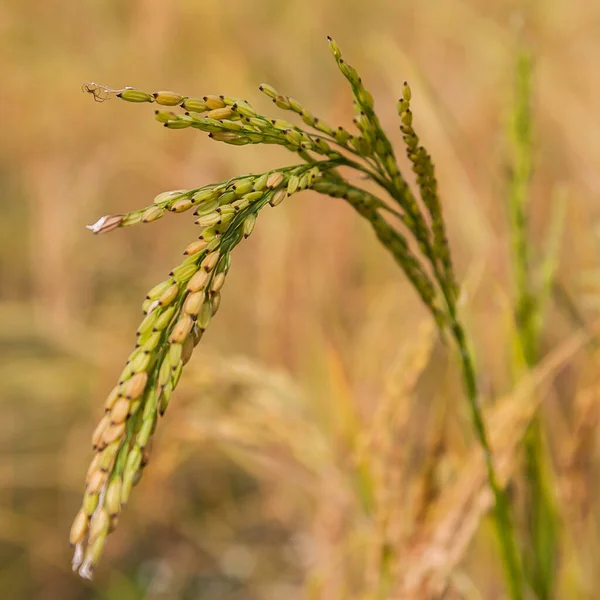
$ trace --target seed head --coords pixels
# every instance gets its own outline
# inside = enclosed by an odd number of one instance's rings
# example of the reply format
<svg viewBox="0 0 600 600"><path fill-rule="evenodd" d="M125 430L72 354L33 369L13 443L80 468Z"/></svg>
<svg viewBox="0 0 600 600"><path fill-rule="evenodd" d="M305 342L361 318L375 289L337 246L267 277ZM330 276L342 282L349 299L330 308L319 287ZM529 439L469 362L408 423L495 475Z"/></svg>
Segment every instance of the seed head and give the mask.
<svg viewBox="0 0 600 600"><path fill-rule="evenodd" d="M175 106L181 104L185 98L183 96L174 92L168 91L160 91L158 92L152 93L157 104L168 106Z"/></svg>

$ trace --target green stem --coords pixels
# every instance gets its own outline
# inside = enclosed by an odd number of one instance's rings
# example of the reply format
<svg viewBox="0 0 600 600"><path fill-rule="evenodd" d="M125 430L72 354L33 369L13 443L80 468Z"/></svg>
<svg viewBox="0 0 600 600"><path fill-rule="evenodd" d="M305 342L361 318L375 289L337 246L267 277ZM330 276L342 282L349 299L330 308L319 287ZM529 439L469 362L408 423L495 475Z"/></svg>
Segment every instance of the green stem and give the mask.
<svg viewBox="0 0 600 600"><path fill-rule="evenodd" d="M466 394L476 435L483 451L487 478L494 497L494 515L497 533L507 582L509 587L510 595L513 600L523 600L523 580L521 566L514 527L511 516L510 507L506 494L498 480L486 429L478 399L478 392L475 371L464 330L453 311L450 315L451 319L451 329L459 350L463 384Z"/></svg>
<svg viewBox="0 0 600 600"><path fill-rule="evenodd" d="M480 407L474 366L465 332L456 314L456 299L454 290L441 270L431 247L425 245L424 252L432 267L434 276L445 299L450 328L458 348L462 373L462 378L476 436L483 451L487 478L494 497L494 515L504 568L511 598L515 600L523 600L523 578L514 525L512 520L509 502L496 474L486 428ZM391 182L386 182L385 189L395 196L400 193ZM379 239L386 245L386 236L379 235ZM387 246L390 251L395 252L391 246Z"/></svg>

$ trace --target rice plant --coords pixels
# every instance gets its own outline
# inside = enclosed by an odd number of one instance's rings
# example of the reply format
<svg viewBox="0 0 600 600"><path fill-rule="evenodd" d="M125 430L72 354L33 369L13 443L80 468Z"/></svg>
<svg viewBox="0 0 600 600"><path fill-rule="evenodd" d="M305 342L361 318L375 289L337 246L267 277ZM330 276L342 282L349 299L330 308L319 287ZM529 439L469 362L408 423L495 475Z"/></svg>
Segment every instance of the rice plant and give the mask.
<svg viewBox="0 0 600 600"><path fill-rule="evenodd" d="M262 210L307 189L344 200L369 223L382 246L389 251L431 315L443 339L454 344L474 431L484 458L487 481L494 498L494 516L507 583L512 598L523 598L523 577L509 504L498 478L480 403L476 372L468 338L458 310L459 287L452 262L433 160L419 139L412 110L412 92L406 82L397 107L406 155L417 182L412 188L398 166L395 151L376 114L373 99L355 69L345 61L337 44L329 37L329 45L337 65L351 87L355 116L353 129L329 124L306 109L300 102L263 83L259 88L279 108L300 119L302 125L260 114L246 100L224 95L185 96L171 91L148 92L133 88L113 89L89 82L82 88L100 102L110 98L156 106L155 119L167 129L196 129L207 133L212 140L236 146L270 144L282 146L298 158L297 164L188 189L160 193L149 205L129 213L105 215L88 228L95 234L158 220L168 213L193 212L201 234L184 248L184 260L148 292L142 304L144 316L136 332L137 342L105 403L106 412L92 435L93 459L88 471L82 506L73 523L69 540L74 547L73 567L83 577L91 577L99 561L109 533L114 530L121 513L150 458L153 435L160 416L164 415L185 366L219 308L222 289L232 263L233 249L251 234ZM356 173L377 186L384 198L350 182L347 172Z"/></svg>

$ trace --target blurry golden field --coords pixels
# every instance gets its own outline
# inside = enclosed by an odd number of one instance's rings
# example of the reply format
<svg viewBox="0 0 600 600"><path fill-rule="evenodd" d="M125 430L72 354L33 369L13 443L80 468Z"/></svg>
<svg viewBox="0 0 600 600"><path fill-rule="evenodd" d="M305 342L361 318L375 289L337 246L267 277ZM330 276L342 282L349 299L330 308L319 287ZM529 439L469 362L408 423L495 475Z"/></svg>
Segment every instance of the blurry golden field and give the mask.
<svg viewBox="0 0 600 600"><path fill-rule="evenodd" d="M396 144L401 144L395 102L408 78L422 137L436 164L451 244L464 293L462 315L471 334L494 447L503 479L517 472L508 489L522 530L528 523L518 445L535 407L540 405L550 485L560 519L555 598L600 598L600 541L597 424L600 413L599 362L593 339L600 301L600 236L595 235L600 216L600 4L591 0L551 2L291 0L47 2L5 0L0 5L0 46L2 143L0 147L0 375L0 599L372 600L387 598L502 598L506 592L488 512L491 501L481 476L456 364L414 293L365 225L341 202L308 192L260 216L254 235L235 254L219 314L195 354L159 428L151 462L115 532L93 582L82 581L70 572L69 525L78 505L91 452L89 440L104 399L132 345L144 293L180 261L182 249L195 235L191 219L171 219L94 238L83 227L101 215L145 206L160 191L191 187L291 162L283 149L218 145L194 131L170 132L152 121L152 109L113 102L98 105L79 90L84 81L202 95L226 93L246 98L271 114L277 111L256 89L263 80L292 95L331 122L349 124L353 116L347 88L327 50L325 34L333 34L374 94L380 120ZM534 177L531 188L530 242L541 257L557 196L566 199L556 290L543 329L541 361L530 374L512 372L515 331L507 219L506 125L513 97L516 28L521 22L534 59Z"/></svg>

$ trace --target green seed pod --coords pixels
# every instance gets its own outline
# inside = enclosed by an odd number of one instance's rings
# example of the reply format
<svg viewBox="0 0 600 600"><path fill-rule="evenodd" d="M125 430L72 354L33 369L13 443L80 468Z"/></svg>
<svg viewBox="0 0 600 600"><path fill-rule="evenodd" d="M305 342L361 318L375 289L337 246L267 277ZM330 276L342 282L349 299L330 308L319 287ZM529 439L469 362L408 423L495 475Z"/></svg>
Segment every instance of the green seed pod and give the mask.
<svg viewBox="0 0 600 600"><path fill-rule="evenodd" d="M287 100L290 106L291 110L298 114L302 114L303 108L298 101L293 98L288 96Z"/></svg>
<svg viewBox="0 0 600 600"><path fill-rule="evenodd" d="M290 104L286 96L279 94L277 94L273 100L274 103L280 108L286 110L290 110L291 108Z"/></svg>
<svg viewBox="0 0 600 600"><path fill-rule="evenodd" d="M117 94L117 97L129 102L139 103L143 102L147 102L151 103L155 100L152 95L142 91L131 88L127 88L121 92Z"/></svg>
<svg viewBox="0 0 600 600"><path fill-rule="evenodd" d="M155 300L159 298L163 293L166 290L173 284L173 280L170 278L157 284L147 292L146 299Z"/></svg>
<svg viewBox="0 0 600 600"><path fill-rule="evenodd" d="M195 263L188 263L177 266L173 269L172 273L175 279L179 283L185 282L191 278L197 269Z"/></svg>
<svg viewBox="0 0 600 600"><path fill-rule="evenodd" d="M213 212L218 208L219 204L219 198L215 198L208 201L203 202L196 210L194 214L198 216L203 216Z"/></svg>
<svg viewBox="0 0 600 600"><path fill-rule="evenodd" d="M308 111L307 110L303 110L301 114L301 119L302 117L303 122L312 127L314 127L316 122L316 120L314 116Z"/></svg>
<svg viewBox="0 0 600 600"><path fill-rule="evenodd" d="M245 105L240 104L236 104L232 106L232 109L237 113L244 117L252 117L256 116L256 112L251 108Z"/></svg>
<svg viewBox="0 0 600 600"><path fill-rule="evenodd" d="M136 443L132 448L128 456L123 475L126 478L130 472L134 473L139 470L141 464L142 456L141 449Z"/></svg>
<svg viewBox="0 0 600 600"><path fill-rule="evenodd" d="M397 166L393 155L386 155L384 159L384 164L387 170L392 172L397 170Z"/></svg>
<svg viewBox="0 0 600 600"><path fill-rule="evenodd" d="M412 95L411 89L408 83L405 81L403 84L403 98L406 102L410 102Z"/></svg>
<svg viewBox="0 0 600 600"><path fill-rule="evenodd" d="M263 192L261 191L252 191L252 192L245 194L243 198L249 203L253 202L262 198L263 196Z"/></svg>
<svg viewBox="0 0 600 600"><path fill-rule="evenodd" d="M382 139L378 138L375 142L374 148L377 155L382 156L386 155L388 152L388 150L385 143Z"/></svg>
<svg viewBox="0 0 600 600"><path fill-rule="evenodd" d="M333 136L335 135L335 129L323 121L319 119L315 119L315 128L324 133L328 135Z"/></svg>
<svg viewBox="0 0 600 600"><path fill-rule="evenodd" d="M114 517L120 513L121 505L120 499L121 493L121 487L122 483L120 477L115 477L110 480L105 497L104 506L110 517Z"/></svg>
<svg viewBox="0 0 600 600"><path fill-rule="evenodd" d="M336 60L339 60L341 57L341 52L339 47L336 43L331 36L327 36L327 38L329 45L331 51Z"/></svg>
<svg viewBox="0 0 600 600"><path fill-rule="evenodd" d="M168 354L162 362L159 370L158 379L158 385L163 386L170 380L171 374L171 368L172 366Z"/></svg>
<svg viewBox="0 0 600 600"><path fill-rule="evenodd" d="M148 299L144 299L141 306L143 314L146 315L153 310L157 305L157 301Z"/></svg>
<svg viewBox="0 0 600 600"><path fill-rule="evenodd" d="M170 205L169 210L172 212L179 213L184 212L188 210L194 206L194 202L189 198L182 198L177 200Z"/></svg>
<svg viewBox="0 0 600 600"><path fill-rule="evenodd" d="M159 205L163 204L167 204L173 201L182 197L186 197L191 193L187 190L175 190L163 192L159 194L154 198L153 203Z"/></svg>
<svg viewBox="0 0 600 600"><path fill-rule="evenodd" d="M238 212L244 209L248 206L250 205L250 203L245 196L233 202L232 204L228 205L228 209L233 209L234 212ZM227 207L221 207L224 209ZM256 192L251 192L254 193Z"/></svg>
<svg viewBox="0 0 600 600"><path fill-rule="evenodd" d="M402 113L401 119L402 123L407 127L411 127L413 120L413 116L412 111L409 110L411 109L408 109Z"/></svg>
<svg viewBox="0 0 600 600"><path fill-rule="evenodd" d="M82 542L86 535L88 528L89 520L88 516L84 510L80 510L74 520L70 530L69 541L72 546L74 546Z"/></svg>
<svg viewBox="0 0 600 600"><path fill-rule="evenodd" d="M253 213L244 219L243 225L243 229L244 237L247 238L250 236L254 228L256 220L256 215Z"/></svg>
<svg viewBox="0 0 600 600"><path fill-rule="evenodd" d="M183 346L182 344L172 344L169 348L169 357L170 363L174 366L178 364L181 358Z"/></svg>
<svg viewBox="0 0 600 600"><path fill-rule="evenodd" d="M174 389L177 385L180 379L182 372L183 368L183 364L184 363L180 362L173 368L173 373L171 383Z"/></svg>
<svg viewBox="0 0 600 600"><path fill-rule="evenodd" d="M220 243L220 234L215 227L209 227L204 230L199 237L199 239L209 242L207 249L211 249L211 243Z"/></svg>
<svg viewBox="0 0 600 600"><path fill-rule="evenodd" d="M208 189L204 189L200 190L193 195L192 198L195 204L202 204L211 201L216 198L218 194L218 190L214 188L210 188Z"/></svg>
<svg viewBox="0 0 600 600"><path fill-rule="evenodd" d="M100 537L105 537L108 533L110 519L108 513L102 509L95 512L91 520L88 535L88 543L92 544Z"/></svg>
<svg viewBox="0 0 600 600"><path fill-rule="evenodd" d="M300 190L304 190L308 188L309 186L309 174L305 172L299 179L298 189Z"/></svg>
<svg viewBox="0 0 600 600"><path fill-rule="evenodd" d="M299 184L299 178L297 175L293 175L289 178L288 182L287 191L288 195L291 195L297 191Z"/></svg>
<svg viewBox="0 0 600 600"><path fill-rule="evenodd" d="M129 414L130 417L136 414L139 409L140 409L142 401L141 398L137 398L139 399L134 400L130 403L130 407Z"/></svg>
<svg viewBox="0 0 600 600"><path fill-rule="evenodd" d="M321 172L319 168L315 166L311 168L308 172L311 181L313 181L321 176Z"/></svg>
<svg viewBox="0 0 600 600"><path fill-rule="evenodd" d="M175 106L180 104L184 101L184 96L171 91L160 91L153 94L153 95L157 104L168 106Z"/></svg>
<svg viewBox="0 0 600 600"><path fill-rule="evenodd" d="M192 335L188 336L184 342L183 345L181 360L183 365L188 363L192 355L194 347L194 336L193 331L198 328L195 325L192 332Z"/></svg>
<svg viewBox="0 0 600 600"><path fill-rule="evenodd" d="M134 225L139 223L142 221L143 213L145 211L135 211L128 213L124 215L120 224L121 227L125 227Z"/></svg>
<svg viewBox="0 0 600 600"><path fill-rule="evenodd" d="M153 432L156 422L154 416L151 418L145 419L142 424L142 426L136 437L136 442L140 447L143 450L148 443L149 439Z"/></svg>
<svg viewBox="0 0 600 600"><path fill-rule="evenodd" d="M133 373L137 373L146 370L149 365L151 360L151 355L144 349L129 365L129 367Z"/></svg>
<svg viewBox="0 0 600 600"><path fill-rule="evenodd" d="M221 223L221 215L216 212L212 212L203 215L195 221L195 225L196 224L202 227L210 227L217 224Z"/></svg>
<svg viewBox="0 0 600 600"><path fill-rule="evenodd" d="M221 294L218 292L214 294L211 300L212 314L213 316L217 313L220 306L221 300Z"/></svg>
<svg viewBox="0 0 600 600"><path fill-rule="evenodd" d="M291 129L287 129L284 134L285 139L291 144L295 146L299 146L303 140L302 137L298 131Z"/></svg>
<svg viewBox="0 0 600 600"><path fill-rule="evenodd" d="M194 347L198 344L202 337L203 333L198 327L195 323L191 333L191 335L185 340L190 339L191 339ZM184 341L184 345L185 347L185 343Z"/></svg>
<svg viewBox="0 0 600 600"><path fill-rule="evenodd" d="M171 306L159 314L153 326L154 331L162 331L167 327L171 320L175 312L175 307Z"/></svg>
<svg viewBox="0 0 600 600"><path fill-rule="evenodd" d="M163 416L167 408L172 394L173 388L170 382L165 386L162 392L159 401L159 415Z"/></svg>
<svg viewBox="0 0 600 600"><path fill-rule="evenodd" d="M345 145L352 135L346 130L342 127L341 126L337 128L336 128L334 132L334 135L339 144Z"/></svg>
<svg viewBox="0 0 600 600"><path fill-rule="evenodd" d="M144 421L148 419L154 415L156 411L157 404L158 398L156 388L157 387L153 386L148 390L146 397L146 401L144 405L144 409L142 414L142 418Z"/></svg>
<svg viewBox="0 0 600 600"><path fill-rule="evenodd" d="M157 206L152 206L144 211L141 216L141 223L148 223L160 219L165 213L165 208Z"/></svg>
<svg viewBox="0 0 600 600"><path fill-rule="evenodd" d="M357 90L357 98L359 102L364 108L369 110L373 110L374 106L374 102L372 94L362 86Z"/></svg>
<svg viewBox="0 0 600 600"><path fill-rule="evenodd" d="M320 153L325 155L329 154L332 150L328 143L321 138L313 138L313 145L314 149Z"/></svg>
<svg viewBox="0 0 600 600"><path fill-rule="evenodd" d="M139 336L149 331L151 331L158 317L158 311L155 310L147 315L146 316L138 327L136 334Z"/></svg>
<svg viewBox="0 0 600 600"><path fill-rule="evenodd" d="M259 90L270 98L275 99L277 97L278 93L273 87L267 84L260 84L259 86Z"/></svg>
<svg viewBox="0 0 600 600"><path fill-rule="evenodd" d="M116 441L111 444L105 447L99 455L100 456L98 467L104 472L110 472L113 467L116 457L120 447L119 441Z"/></svg>
<svg viewBox="0 0 600 600"><path fill-rule="evenodd" d="M231 188L235 193L237 197L245 196L244 195L253 191L254 179L253 177L246 177L248 178L241 179L235 182L231 187Z"/></svg>
<svg viewBox="0 0 600 600"><path fill-rule="evenodd" d="M248 126L254 128L258 131L262 131L268 124L268 121L265 117L244 117L244 123Z"/></svg>
<svg viewBox="0 0 600 600"><path fill-rule="evenodd" d="M221 244L221 240L219 235L212 240L208 243L207 247L207 251L214 251L214 250L219 248Z"/></svg>
<svg viewBox="0 0 600 600"><path fill-rule="evenodd" d="M356 70L350 65L341 58L338 62L338 66L343 74L354 87L360 86L360 78Z"/></svg>
<svg viewBox="0 0 600 600"><path fill-rule="evenodd" d="M221 221L220 225L222 226L230 222L237 210L233 206L229 204L220 207L215 211L221 215Z"/></svg>
<svg viewBox="0 0 600 600"><path fill-rule="evenodd" d="M205 117L195 116L194 112L189 114L192 121L192 126L202 131L212 133L217 133L222 131L223 127L222 123L218 120L212 119Z"/></svg>
<svg viewBox="0 0 600 600"><path fill-rule="evenodd" d="M219 132L210 133L208 136L216 141L219 141L227 143L231 143L237 140L239 136L237 133L226 131L228 132L223 132L219 131Z"/></svg>
<svg viewBox="0 0 600 600"><path fill-rule="evenodd" d="M221 205L228 204L236 199L236 192L233 190L228 190L219 195L219 205Z"/></svg>
<svg viewBox="0 0 600 600"><path fill-rule="evenodd" d="M120 498L121 506L126 506L128 502L131 492L133 485L133 479L135 475L135 472L130 472L127 477L123 476L122 484L121 489L121 496Z"/></svg>
<svg viewBox="0 0 600 600"><path fill-rule="evenodd" d="M202 306L198 315L197 321L196 322L198 326L201 330L206 330L210 322L212 315L212 307L210 302L205 302Z"/></svg>
<svg viewBox="0 0 600 600"><path fill-rule="evenodd" d="M226 106L224 101L222 97L214 95L209 95L203 97L204 102L209 110L212 110L222 108Z"/></svg>
<svg viewBox="0 0 600 600"><path fill-rule="evenodd" d="M269 173L265 173L261 175L254 181L254 186L253 186L255 191L262 191L266 188L267 184L267 181L270 175Z"/></svg>
<svg viewBox="0 0 600 600"><path fill-rule="evenodd" d="M144 354L144 352L141 348L137 347L130 353L130 354L126 362L127 367L131 367L131 363L136 360L139 356Z"/></svg>
<svg viewBox="0 0 600 600"><path fill-rule="evenodd" d="M164 124L164 126L170 129L182 129L190 127L192 124L192 120L186 120L181 117L175 120L171 120Z"/></svg>
<svg viewBox="0 0 600 600"><path fill-rule="evenodd" d="M285 132L289 130L296 130L295 126L291 123L285 120L279 119L274 119L270 121L272 127L280 131Z"/></svg>
<svg viewBox="0 0 600 600"><path fill-rule="evenodd" d="M361 136L353 136L350 141L350 142L359 153L364 156L369 156L373 154L373 150L370 144L366 138Z"/></svg>
<svg viewBox="0 0 600 600"><path fill-rule="evenodd" d="M87 516L91 516L94 512L98 504L98 494L93 494L86 491L84 495L82 506L82 510Z"/></svg>
<svg viewBox="0 0 600 600"><path fill-rule="evenodd" d="M182 107L187 111L199 113L207 112L207 107L205 102L203 100L195 98L187 98L182 102Z"/></svg>
<svg viewBox="0 0 600 600"><path fill-rule="evenodd" d="M275 207L279 205L288 195L288 190L283 188L278 190L273 194L271 199L268 203L273 207Z"/></svg>
<svg viewBox="0 0 600 600"><path fill-rule="evenodd" d="M161 331L150 331L143 341L143 343L140 339L140 347L147 353L151 353L158 345L160 341L161 337Z"/></svg>
<svg viewBox="0 0 600 600"><path fill-rule="evenodd" d="M155 110L155 119L159 122L165 124L178 118L178 115L172 111Z"/></svg>

